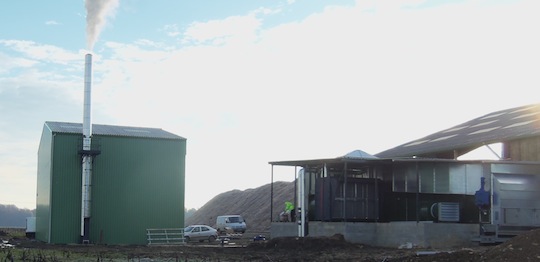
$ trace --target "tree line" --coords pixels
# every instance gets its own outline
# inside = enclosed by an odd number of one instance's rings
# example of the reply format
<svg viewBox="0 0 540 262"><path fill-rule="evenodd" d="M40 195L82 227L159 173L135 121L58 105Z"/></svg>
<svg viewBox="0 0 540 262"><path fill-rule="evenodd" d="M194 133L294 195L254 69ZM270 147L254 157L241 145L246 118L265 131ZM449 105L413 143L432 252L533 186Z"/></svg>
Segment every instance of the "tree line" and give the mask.
<svg viewBox="0 0 540 262"><path fill-rule="evenodd" d="M26 227L26 218L35 216L35 210L25 209L20 209L14 205L8 205L0 204L0 227Z"/></svg>
<svg viewBox="0 0 540 262"><path fill-rule="evenodd" d="M0 227L21 227L26 228L26 218L35 216L35 209L32 210L28 209L20 209L14 205L8 205L0 204ZM196 209L184 209L186 219L195 213Z"/></svg>

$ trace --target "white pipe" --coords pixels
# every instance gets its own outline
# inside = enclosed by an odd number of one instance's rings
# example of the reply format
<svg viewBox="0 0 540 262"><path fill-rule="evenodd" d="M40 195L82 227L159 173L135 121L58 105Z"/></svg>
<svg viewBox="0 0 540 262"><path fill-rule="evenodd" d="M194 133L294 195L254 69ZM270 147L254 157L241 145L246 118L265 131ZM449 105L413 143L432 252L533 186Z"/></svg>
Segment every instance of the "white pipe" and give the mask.
<svg viewBox="0 0 540 262"><path fill-rule="evenodd" d="M84 150L90 150L90 145L91 143L90 138L92 133L91 116L91 92L92 70L92 54L86 54L85 59L85 63L84 86L84 100L83 123L83 138L85 138L83 144Z"/></svg>
<svg viewBox="0 0 540 262"><path fill-rule="evenodd" d="M84 156L83 159L83 167L82 196L82 207L83 207L81 212L83 220L85 218L89 218L91 215L90 209L91 197L91 190L92 168L92 157L90 156Z"/></svg>
<svg viewBox="0 0 540 262"><path fill-rule="evenodd" d="M298 236L300 237L304 237L305 235L305 218L306 218L305 214L307 210L305 207L305 178L304 174L305 174L303 167L299 172L298 179L299 188L298 192L299 208L297 213L301 214L300 215L300 220L298 220Z"/></svg>
<svg viewBox="0 0 540 262"><path fill-rule="evenodd" d="M92 70L92 54L86 54L85 59L84 89L84 101L83 124L83 151L87 151L91 150L92 123L91 122L91 92ZM85 235L85 228L89 228L85 224L85 219L87 220L91 215L90 209L91 203L91 190L92 168L92 155L85 152L82 157L82 175L81 220L81 236L88 238L88 235Z"/></svg>

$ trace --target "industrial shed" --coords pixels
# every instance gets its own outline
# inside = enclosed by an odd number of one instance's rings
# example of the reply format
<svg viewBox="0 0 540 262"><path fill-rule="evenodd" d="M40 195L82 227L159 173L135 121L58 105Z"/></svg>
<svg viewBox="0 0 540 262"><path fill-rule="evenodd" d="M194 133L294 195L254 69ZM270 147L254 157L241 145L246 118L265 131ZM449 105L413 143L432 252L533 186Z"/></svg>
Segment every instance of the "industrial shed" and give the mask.
<svg viewBox="0 0 540 262"><path fill-rule="evenodd" d="M405 245L432 247L465 246L475 243L498 243L529 229L540 227L540 161L540 105L528 105L491 113L459 125L387 150L373 156L358 150L337 158L270 162L271 166L295 166L295 178L297 182L295 203L305 211L304 218L297 216L303 226L292 223L275 222L280 210L273 210L271 216L272 221L271 236L301 235L308 236L330 236L337 233L343 234L348 241L380 246L395 247ZM502 153L499 160L457 160L459 156L482 146L487 146L494 143L502 143Z"/></svg>
<svg viewBox="0 0 540 262"><path fill-rule="evenodd" d="M40 142L38 153L36 226L36 238L41 241L58 244L81 243L81 205L82 177L81 154L93 154L93 173L90 190L91 195L90 202L91 214L89 230L89 243L98 244L147 244L146 228L181 228L184 224L185 160L186 150L186 139L158 128L129 127L93 124L93 141L91 150L82 150L82 123L45 122Z"/></svg>

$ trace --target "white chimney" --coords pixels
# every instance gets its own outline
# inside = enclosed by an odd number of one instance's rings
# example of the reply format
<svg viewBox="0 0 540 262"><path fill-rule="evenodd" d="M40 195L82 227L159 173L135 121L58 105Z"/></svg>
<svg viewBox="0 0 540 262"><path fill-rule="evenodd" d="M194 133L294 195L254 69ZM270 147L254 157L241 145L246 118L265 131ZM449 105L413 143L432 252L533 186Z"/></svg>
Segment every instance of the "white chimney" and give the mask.
<svg viewBox="0 0 540 262"><path fill-rule="evenodd" d="M92 70L92 54L86 54L85 59L85 63L84 86L84 95L83 130L83 138L85 138L83 142L84 150L90 150L91 143L90 138L92 133L91 118L91 92Z"/></svg>
<svg viewBox="0 0 540 262"><path fill-rule="evenodd" d="M92 169L91 138L92 134L91 111L91 92L92 70L92 54L86 54L85 59L84 90L84 101L83 124L83 138L82 171L82 190L81 213L81 237L82 243L89 243L89 231L91 212L91 191Z"/></svg>

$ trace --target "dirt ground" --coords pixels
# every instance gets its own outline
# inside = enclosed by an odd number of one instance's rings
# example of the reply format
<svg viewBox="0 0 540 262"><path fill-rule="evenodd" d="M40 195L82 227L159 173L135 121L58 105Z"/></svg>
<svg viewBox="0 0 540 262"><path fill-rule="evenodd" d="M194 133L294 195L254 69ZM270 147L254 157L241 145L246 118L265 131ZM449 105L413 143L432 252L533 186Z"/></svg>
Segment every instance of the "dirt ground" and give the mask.
<svg viewBox="0 0 540 262"><path fill-rule="evenodd" d="M10 235L0 231L0 239L14 245L18 253L3 248L0 252L0 261L151 261L368 261L389 261L437 261L441 262L450 261L540 261L540 229L531 231L515 237L504 243L494 246L481 246L464 249L434 250L378 248L359 244L352 244L345 241L341 235L330 237L313 237L299 238L293 237L277 238L264 241L254 241L250 239L232 239L229 244L222 245L218 242L214 243L189 243L185 245L173 246L117 246L95 245L52 245L39 242L20 237L6 239ZM56 252L52 256L50 252Z"/></svg>

